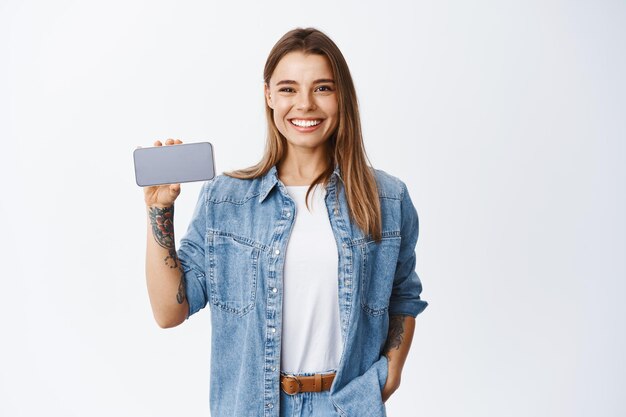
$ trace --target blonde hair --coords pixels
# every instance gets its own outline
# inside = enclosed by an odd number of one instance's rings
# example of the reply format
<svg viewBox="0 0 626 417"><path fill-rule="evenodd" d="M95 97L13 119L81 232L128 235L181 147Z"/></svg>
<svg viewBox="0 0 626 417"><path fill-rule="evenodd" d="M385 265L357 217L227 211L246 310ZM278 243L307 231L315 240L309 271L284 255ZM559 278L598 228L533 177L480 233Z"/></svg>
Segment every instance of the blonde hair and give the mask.
<svg viewBox="0 0 626 417"><path fill-rule="evenodd" d="M279 62L288 53L298 51L308 54L316 54L324 56L329 60L333 73L337 90L339 119L337 128L326 141L326 147L328 163L326 170L314 179L306 194L306 199L316 184L327 184L335 168L338 164L344 185L350 219L367 235L378 241L382 238L381 209L375 177L364 148L356 92L346 61L336 44L325 34L314 28L297 28L286 33L274 46L269 55L264 68L264 81L269 86L270 78ZM278 130L273 119L273 111L266 102L265 109L268 129L264 154L262 158L255 166L223 173L228 176L243 179L253 179L265 175L271 167L279 163L285 155L286 140Z"/></svg>

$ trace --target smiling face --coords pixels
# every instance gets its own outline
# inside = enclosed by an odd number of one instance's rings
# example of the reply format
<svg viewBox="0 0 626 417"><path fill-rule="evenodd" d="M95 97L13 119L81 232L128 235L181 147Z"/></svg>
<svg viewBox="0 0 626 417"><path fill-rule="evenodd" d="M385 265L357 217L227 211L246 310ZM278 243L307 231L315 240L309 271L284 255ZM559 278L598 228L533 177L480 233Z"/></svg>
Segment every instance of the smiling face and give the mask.
<svg viewBox="0 0 626 417"><path fill-rule="evenodd" d="M266 102L273 111L273 120L279 132L287 139L288 147L316 149L321 147L336 129L338 124L338 102L334 77L329 61L325 56L316 54L305 54L301 52L290 52L280 60L270 78L269 85L265 85Z"/></svg>

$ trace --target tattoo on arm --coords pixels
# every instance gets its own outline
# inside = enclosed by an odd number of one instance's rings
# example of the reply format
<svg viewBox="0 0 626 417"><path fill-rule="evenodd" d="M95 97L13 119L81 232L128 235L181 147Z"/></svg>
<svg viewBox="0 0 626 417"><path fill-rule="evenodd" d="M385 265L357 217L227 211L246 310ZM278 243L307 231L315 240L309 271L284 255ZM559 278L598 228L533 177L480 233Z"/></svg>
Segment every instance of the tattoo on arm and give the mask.
<svg viewBox="0 0 626 417"><path fill-rule="evenodd" d="M178 304L182 304L184 301L186 296L185 289L185 276L181 266L180 270L181 272L181 277L176 297Z"/></svg>
<svg viewBox="0 0 626 417"><path fill-rule="evenodd" d="M173 225L174 206L165 208L153 207L149 207L149 216L153 231L153 235L158 244L164 248L169 249L174 249L174 223Z"/></svg>
<svg viewBox="0 0 626 417"><path fill-rule="evenodd" d="M404 322L405 316L401 315L394 315L390 316L390 320L388 336L383 350L383 354L387 355L387 353L393 349L398 349L403 340L404 332Z"/></svg>
<svg viewBox="0 0 626 417"><path fill-rule="evenodd" d="M149 217L155 240L160 246L168 250L168 255L164 259L165 264L171 268L178 268L180 272L181 276L176 297L178 303L181 304L184 302L186 296L185 291L185 277L183 269L176 252L175 247L173 218L174 212L174 206L161 208L155 207L149 207Z"/></svg>

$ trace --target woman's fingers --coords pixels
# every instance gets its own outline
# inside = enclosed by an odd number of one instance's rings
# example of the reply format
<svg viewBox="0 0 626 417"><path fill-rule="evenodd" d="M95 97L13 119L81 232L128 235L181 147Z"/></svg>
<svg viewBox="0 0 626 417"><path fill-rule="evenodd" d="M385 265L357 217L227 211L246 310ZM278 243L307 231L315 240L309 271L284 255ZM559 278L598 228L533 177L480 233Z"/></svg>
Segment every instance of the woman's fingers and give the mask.
<svg viewBox="0 0 626 417"><path fill-rule="evenodd" d="M169 138L165 140L165 145L169 145L180 144L184 143L179 139L175 139ZM154 146L163 146L163 143L159 140L158 140L154 142Z"/></svg>
<svg viewBox="0 0 626 417"><path fill-rule="evenodd" d="M165 143L167 145L182 144L183 142L179 139L168 138Z"/></svg>

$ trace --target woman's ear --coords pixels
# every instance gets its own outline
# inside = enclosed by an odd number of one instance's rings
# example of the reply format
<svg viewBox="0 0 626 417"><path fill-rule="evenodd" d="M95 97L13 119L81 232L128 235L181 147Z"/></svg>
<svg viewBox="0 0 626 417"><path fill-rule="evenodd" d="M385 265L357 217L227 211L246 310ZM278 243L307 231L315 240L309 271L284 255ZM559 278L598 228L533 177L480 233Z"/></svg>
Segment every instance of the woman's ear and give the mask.
<svg viewBox="0 0 626 417"><path fill-rule="evenodd" d="M267 105L271 108L273 109L273 105L271 97L271 95L268 84L266 83L264 83L264 92L266 100Z"/></svg>

